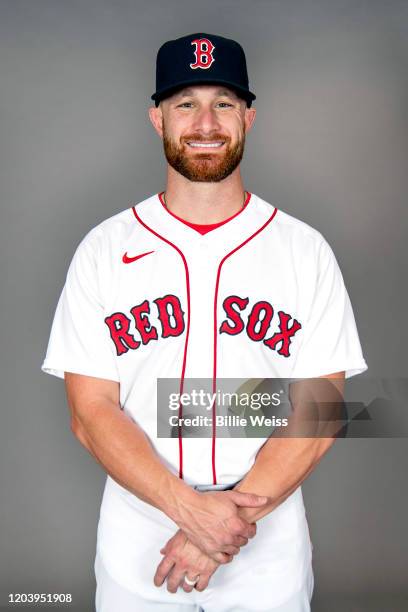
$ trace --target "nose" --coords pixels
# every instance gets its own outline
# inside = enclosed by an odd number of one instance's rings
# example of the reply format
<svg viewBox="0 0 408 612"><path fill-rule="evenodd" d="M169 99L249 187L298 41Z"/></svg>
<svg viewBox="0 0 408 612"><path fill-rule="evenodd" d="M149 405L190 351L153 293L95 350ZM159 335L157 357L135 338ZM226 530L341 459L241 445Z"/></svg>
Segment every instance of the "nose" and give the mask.
<svg viewBox="0 0 408 612"><path fill-rule="evenodd" d="M197 111L194 115L193 128L194 130L203 134L209 134L216 131L220 130L220 124L215 109L210 105L206 106L202 105Z"/></svg>

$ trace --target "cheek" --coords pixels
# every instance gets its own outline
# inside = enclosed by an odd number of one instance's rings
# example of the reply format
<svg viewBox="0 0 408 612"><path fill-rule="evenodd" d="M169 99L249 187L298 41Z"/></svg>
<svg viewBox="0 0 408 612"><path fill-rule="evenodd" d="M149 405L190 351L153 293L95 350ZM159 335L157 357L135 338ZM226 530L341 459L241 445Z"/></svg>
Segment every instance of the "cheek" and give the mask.
<svg viewBox="0 0 408 612"><path fill-rule="evenodd" d="M234 141L241 139L244 133L245 126L243 121L241 117L237 116L232 119L225 127L231 138Z"/></svg>
<svg viewBox="0 0 408 612"><path fill-rule="evenodd" d="M231 138L231 142L236 143L242 139L244 135L244 132L242 126L238 125L239 126L235 125L229 132Z"/></svg>
<svg viewBox="0 0 408 612"><path fill-rule="evenodd" d="M191 121L187 117L183 116L179 116L174 118L166 124L166 134L175 142L180 143L185 136L190 135L193 131L191 125Z"/></svg>

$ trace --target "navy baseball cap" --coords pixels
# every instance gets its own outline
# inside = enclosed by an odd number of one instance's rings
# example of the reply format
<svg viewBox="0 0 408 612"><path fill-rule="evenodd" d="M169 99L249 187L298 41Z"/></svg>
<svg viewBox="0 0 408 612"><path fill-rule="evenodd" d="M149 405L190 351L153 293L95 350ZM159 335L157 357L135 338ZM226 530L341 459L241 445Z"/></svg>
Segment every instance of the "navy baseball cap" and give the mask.
<svg viewBox="0 0 408 612"><path fill-rule="evenodd" d="M248 108L256 97L249 89L248 75L245 54L241 45L234 40L215 35L203 33L196 33L173 40L165 42L160 48L157 54L156 67L156 92L151 96L157 108L161 100L171 95L184 86L202 84L223 84L234 90L238 96L246 100Z"/></svg>

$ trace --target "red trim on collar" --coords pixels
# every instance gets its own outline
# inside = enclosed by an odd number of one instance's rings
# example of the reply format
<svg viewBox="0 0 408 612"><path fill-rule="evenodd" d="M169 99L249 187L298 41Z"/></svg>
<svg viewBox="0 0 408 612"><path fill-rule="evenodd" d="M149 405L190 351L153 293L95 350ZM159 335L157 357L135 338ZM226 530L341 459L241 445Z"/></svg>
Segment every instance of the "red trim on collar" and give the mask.
<svg viewBox="0 0 408 612"><path fill-rule="evenodd" d="M174 213L169 210L164 202L163 197L164 191L159 193L158 192L158 197L165 211L179 221L197 231L202 235L218 227L227 223L239 215L245 208L249 202L252 194L248 192L242 209L241 209L235 213L230 217L222 221L218 222L214 224L198 224L190 222L180 217Z"/></svg>

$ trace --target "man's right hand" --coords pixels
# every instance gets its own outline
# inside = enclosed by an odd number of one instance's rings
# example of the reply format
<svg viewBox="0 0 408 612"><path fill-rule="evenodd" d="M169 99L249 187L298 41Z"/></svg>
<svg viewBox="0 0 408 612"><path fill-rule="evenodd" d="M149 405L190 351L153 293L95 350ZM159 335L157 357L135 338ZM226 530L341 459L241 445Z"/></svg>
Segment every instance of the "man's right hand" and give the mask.
<svg viewBox="0 0 408 612"><path fill-rule="evenodd" d="M180 500L176 522L189 539L193 543L216 562L221 563L227 563L232 560L232 556L238 553L241 546L246 545L249 539L256 535L256 524L247 522L239 516L238 511L240 507L259 507L268 503L268 498L252 494L231 490L225 491L213 491L201 492L186 504L184 500Z"/></svg>

